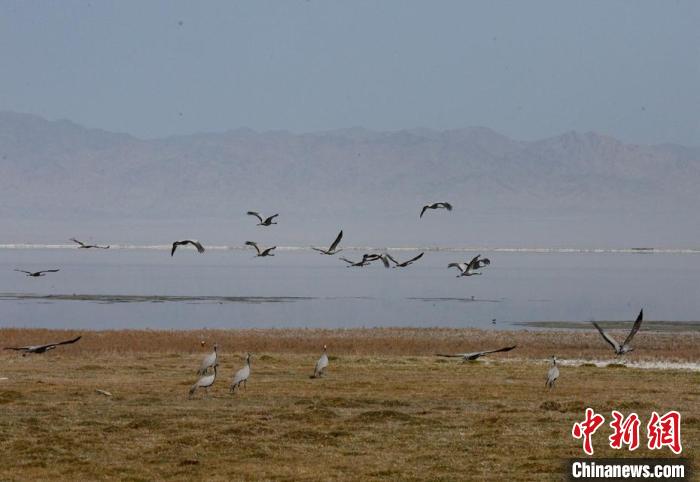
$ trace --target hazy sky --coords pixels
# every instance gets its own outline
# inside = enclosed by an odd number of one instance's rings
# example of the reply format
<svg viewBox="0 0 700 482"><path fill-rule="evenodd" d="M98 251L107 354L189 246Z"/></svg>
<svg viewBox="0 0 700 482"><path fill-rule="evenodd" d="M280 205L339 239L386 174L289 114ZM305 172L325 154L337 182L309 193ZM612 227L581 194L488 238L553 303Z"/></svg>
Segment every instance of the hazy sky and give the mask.
<svg viewBox="0 0 700 482"><path fill-rule="evenodd" d="M150 137L244 127L306 131L355 126L382 129L425 127L442 129L483 125L520 139L547 137L569 130L597 130L637 143L675 142L700 146L700 1L481 1L260 1L93 1L29 2L0 0L0 109L34 113L52 119L67 118L84 125Z"/></svg>

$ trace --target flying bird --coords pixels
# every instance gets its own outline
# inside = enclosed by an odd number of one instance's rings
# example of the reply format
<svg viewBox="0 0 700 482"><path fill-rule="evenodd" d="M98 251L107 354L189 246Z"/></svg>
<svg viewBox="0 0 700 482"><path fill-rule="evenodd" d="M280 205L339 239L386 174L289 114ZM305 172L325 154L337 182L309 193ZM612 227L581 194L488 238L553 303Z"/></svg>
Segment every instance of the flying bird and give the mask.
<svg viewBox="0 0 700 482"><path fill-rule="evenodd" d="M460 274L456 276L458 277L478 275L482 274L473 271L478 268L480 255L476 255L469 263L452 263L448 264L447 268L456 267L460 270Z"/></svg>
<svg viewBox="0 0 700 482"><path fill-rule="evenodd" d="M312 249L326 255L333 255L343 250L341 249L336 249L341 240L343 236L343 231L341 230L334 241L327 250L322 249L320 248L312 247Z"/></svg>
<svg viewBox="0 0 700 482"><path fill-rule="evenodd" d="M263 220L262 216L257 212L252 211L248 211L247 214L248 215L254 216L258 218L260 222L256 225L261 226L269 226L273 224L279 224L275 222L273 222L274 218L278 217L279 215L280 214L275 214L266 218Z"/></svg>
<svg viewBox="0 0 700 482"><path fill-rule="evenodd" d="M251 354L247 353L245 361L245 366L236 372L233 378L232 383L230 387L230 392L235 394L235 389L238 388L240 392L240 385L242 384L247 390L247 380L250 375L250 362Z"/></svg>
<svg viewBox="0 0 700 482"><path fill-rule="evenodd" d="M80 241L74 238L70 238L70 242L71 241L78 244L78 248L81 249L89 249L93 248L100 249L109 249L110 247L109 245L105 246L101 246L94 244L87 244Z"/></svg>
<svg viewBox="0 0 700 482"><path fill-rule="evenodd" d="M397 268L406 267L421 258L425 254L422 252L416 256L415 257L408 260L400 263L393 258L389 253L385 253L385 256L395 264L394 268Z"/></svg>
<svg viewBox="0 0 700 482"><path fill-rule="evenodd" d="M81 336L77 336L76 338L69 340L55 343L51 343L42 345L38 345L18 347L5 347L4 350L9 350L22 351L24 356L31 353L40 354L44 353L55 348L60 345L65 345L74 343L81 339Z"/></svg>
<svg viewBox="0 0 700 482"><path fill-rule="evenodd" d="M210 387L214 384L217 374L216 364L214 366L213 374L205 375L198 379L192 386L189 391L190 399L194 395L195 391L199 388L204 388L207 395Z"/></svg>
<svg viewBox="0 0 700 482"><path fill-rule="evenodd" d="M259 247L256 242L251 241L247 241L246 240L245 245L252 246L256 249L257 253L256 257L259 257L274 256L274 254L270 252L277 248L274 246L265 249L261 251Z"/></svg>
<svg viewBox="0 0 700 482"><path fill-rule="evenodd" d="M550 357L552 361L552 365L548 372L546 381L545 386L551 389L554 388L555 381L559 378L559 370L557 366L557 360L555 356Z"/></svg>
<svg viewBox="0 0 700 482"><path fill-rule="evenodd" d="M319 378L323 376L326 368L328 367L329 361L327 354L327 347L328 346L324 345L323 353L316 363L313 375L309 378Z"/></svg>
<svg viewBox="0 0 700 482"><path fill-rule="evenodd" d="M364 254L362 260L355 262L343 257L340 257L341 260L349 264L347 267L363 267L369 265L373 261L378 260L382 260L388 268L388 261L381 256L383 255L373 254Z"/></svg>
<svg viewBox="0 0 700 482"><path fill-rule="evenodd" d="M435 203L423 206L419 217L422 218L422 217L426 210L431 209L435 210L436 209L444 208L448 211L452 211L452 206L450 203L444 202L439 202Z"/></svg>
<svg viewBox="0 0 700 482"><path fill-rule="evenodd" d="M597 328L604 340L610 344L617 356L623 355L634 350L634 348L630 346L631 341L641 326L643 319L643 309L641 309L635 322L630 332L627 337L621 345L613 338L608 334L594 321L592 323Z"/></svg>
<svg viewBox="0 0 700 482"><path fill-rule="evenodd" d="M492 350L481 351L477 352L462 353L456 354L436 354L436 356L445 357L463 358L464 361L471 361L492 353L503 352L509 351L515 349L516 345Z"/></svg>
<svg viewBox="0 0 700 482"><path fill-rule="evenodd" d="M215 368L218 364L218 356L217 351L218 345L215 343L213 347L214 351L205 357L201 363L200 368L197 372L198 375L205 375L208 371L209 368L213 367Z"/></svg>
<svg viewBox="0 0 700 482"><path fill-rule="evenodd" d="M16 269L13 271L24 273L29 277L41 277L45 276L45 273L53 273L58 272L61 270L57 269L46 270L35 272L26 271L22 270Z"/></svg>
<svg viewBox="0 0 700 482"><path fill-rule="evenodd" d="M171 252L171 257L173 256L178 246L191 245L195 247L200 254L205 252L204 248L198 241L192 240L182 240L173 242Z"/></svg>

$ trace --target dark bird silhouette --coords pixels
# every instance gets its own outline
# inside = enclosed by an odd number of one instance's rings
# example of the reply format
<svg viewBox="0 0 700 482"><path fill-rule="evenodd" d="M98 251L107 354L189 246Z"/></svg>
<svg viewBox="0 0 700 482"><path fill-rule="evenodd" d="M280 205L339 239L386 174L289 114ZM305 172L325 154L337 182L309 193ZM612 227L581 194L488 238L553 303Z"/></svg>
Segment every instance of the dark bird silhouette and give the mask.
<svg viewBox="0 0 700 482"><path fill-rule="evenodd" d="M71 241L78 244L78 248L81 249L89 249L93 248L100 249L109 249L110 247L109 245L105 246L101 246L93 244L87 244L80 241L74 238L71 238L70 241Z"/></svg>
<svg viewBox="0 0 700 482"><path fill-rule="evenodd" d="M643 308L639 313L637 318L630 332L627 337L621 345L613 338L608 334L594 321L592 323L597 328L604 340L610 344L617 356L623 355L634 350L630 345L633 338L641 326L643 319Z"/></svg>
<svg viewBox="0 0 700 482"><path fill-rule="evenodd" d="M205 252L204 248L198 241L190 240L182 240L173 242L171 252L171 257L173 256L178 246L191 245L195 247L200 254Z"/></svg>
<svg viewBox="0 0 700 482"><path fill-rule="evenodd" d="M257 257L275 256L272 252L272 250L276 249L276 245L265 249L261 251L259 247L256 242L251 241L247 241L246 240L245 245L251 246L255 248L257 252Z"/></svg>
<svg viewBox="0 0 700 482"><path fill-rule="evenodd" d="M45 276L45 273L53 273L58 272L61 270L57 269L46 270L34 272L16 269L13 271L24 273L29 277L41 277Z"/></svg>
<svg viewBox="0 0 700 482"><path fill-rule="evenodd" d="M256 225L261 226L269 226L273 224L279 224L275 222L273 222L273 219L279 216L279 214L275 214L263 220L262 216L258 213L253 211L248 211L247 214L248 215L254 216L259 219L260 222Z"/></svg>
<svg viewBox="0 0 700 482"><path fill-rule="evenodd" d="M322 249L320 248L312 247L312 249L326 255L333 255L343 250L341 249L336 249L341 240L343 236L343 231L341 230L334 241L327 250Z"/></svg>
<svg viewBox="0 0 700 482"><path fill-rule="evenodd" d="M5 347L4 350L9 350L22 351L24 356L31 353L37 354L41 354L53 349L60 345L72 344L76 342L81 339L81 336L77 336L76 338L69 340L55 343L51 343L42 345L37 345L18 347Z"/></svg>
<svg viewBox="0 0 700 482"><path fill-rule="evenodd" d="M476 255L469 263L452 263L448 264L447 268L456 267L460 270L460 274L456 276L458 277L478 275L481 275L481 273L477 273L473 271L479 266L479 261L480 255Z"/></svg>
<svg viewBox="0 0 700 482"><path fill-rule="evenodd" d="M419 217L422 218L422 217L426 210L431 209L435 210L436 209L444 208L448 211L452 211L452 206L450 203L444 202L439 202L435 203L423 206Z"/></svg>
<svg viewBox="0 0 700 482"><path fill-rule="evenodd" d="M462 358L466 361L476 360L479 358L489 354L500 352L504 352L512 350L517 347L516 345L492 350L490 350L475 352L453 354L436 354L436 356L445 357L449 357Z"/></svg>
<svg viewBox="0 0 700 482"><path fill-rule="evenodd" d="M369 265L373 261L383 259L381 255L375 254L364 254L362 259L356 262L340 256L340 259L349 264L347 267L363 267ZM385 262L387 260L382 260Z"/></svg>
<svg viewBox="0 0 700 482"><path fill-rule="evenodd" d="M406 267L421 258L425 254L422 252L416 256L415 257L408 260L400 263L393 258L388 252L384 255L395 264L394 268L397 268Z"/></svg>

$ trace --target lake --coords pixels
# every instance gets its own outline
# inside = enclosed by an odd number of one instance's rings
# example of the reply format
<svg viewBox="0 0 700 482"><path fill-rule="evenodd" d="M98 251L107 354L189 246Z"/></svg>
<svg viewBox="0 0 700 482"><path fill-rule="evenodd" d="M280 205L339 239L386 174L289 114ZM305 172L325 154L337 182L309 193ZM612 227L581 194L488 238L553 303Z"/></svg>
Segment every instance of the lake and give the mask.
<svg viewBox="0 0 700 482"><path fill-rule="evenodd" d="M275 257L253 258L251 251L239 249L210 249L201 256L190 248L180 249L171 258L168 247L92 250L69 248L4 248L0 248L0 327L34 327L88 329L148 328L161 329L307 327L345 328L389 326L420 327L467 327L520 329L514 322L541 321L633 320L642 306L647 319L692 321L700 319L700 258L697 252L580 252L480 251L493 262L478 276L457 278L457 269L446 269L448 262L469 260L475 251L428 251L423 258L407 268L385 269L379 262L364 268L347 268L340 259L301 249L278 249ZM62 271L39 278L29 278L13 269L33 271L58 267ZM414 256L418 251L400 250L390 252L400 261ZM341 255L358 260L364 251L345 250Z"/></svg>

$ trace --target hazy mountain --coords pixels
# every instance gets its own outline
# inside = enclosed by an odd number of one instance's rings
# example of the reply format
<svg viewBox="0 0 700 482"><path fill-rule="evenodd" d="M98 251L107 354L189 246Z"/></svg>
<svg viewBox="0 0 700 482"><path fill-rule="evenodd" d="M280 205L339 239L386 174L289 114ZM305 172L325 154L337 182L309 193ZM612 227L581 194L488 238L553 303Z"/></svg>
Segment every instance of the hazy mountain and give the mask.
<svg viewBox="0 0 700 482"><path fill-rule="evenodd" d="M571 133L532 142L515 141L484 127L440 131L416 129L393 132L378 132L355 128L297 135L286 131L260 132L245 129L150 140L83 127L68 121L52 122L30 115L0 111L0 241L61 241L72 235L136 242L167 241L170 237L195 236L209 242L239 243L252 235L282 243L325 243L343 226L352 244L510 245L643 246L698 246L700 195L700 149L673 145L629 145L599 133ZM249 209L281 213L279 226L261 232L244 213ZM417 220L422 203L448 200L456 206L452 213L436 212Z"/></svg>

